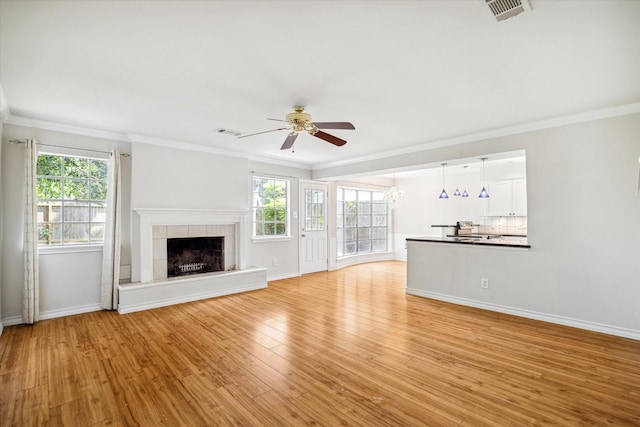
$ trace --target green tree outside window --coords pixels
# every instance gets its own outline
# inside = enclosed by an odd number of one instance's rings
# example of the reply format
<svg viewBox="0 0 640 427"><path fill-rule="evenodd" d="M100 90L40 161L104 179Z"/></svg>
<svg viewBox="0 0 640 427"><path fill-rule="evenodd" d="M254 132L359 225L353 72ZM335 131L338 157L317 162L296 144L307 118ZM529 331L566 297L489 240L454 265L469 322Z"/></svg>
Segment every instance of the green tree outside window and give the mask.
<svg viewBox="0 0 640 427"><path fill-rule="evenodd" d="M283 236L288 235L288 192L289 182L286 180L258 177L254 177L253 182L253 211L254 237Z"/></svg>
<svg viewBox="0 0 640 427"><path fill-rule="evenodd" d="M86 158L41 154L37 158L36 181L36 188L38 200L38 221L39 241L41 245L95 244L103 242L106 213L107 183L108 165L107 161Z"/></svg>

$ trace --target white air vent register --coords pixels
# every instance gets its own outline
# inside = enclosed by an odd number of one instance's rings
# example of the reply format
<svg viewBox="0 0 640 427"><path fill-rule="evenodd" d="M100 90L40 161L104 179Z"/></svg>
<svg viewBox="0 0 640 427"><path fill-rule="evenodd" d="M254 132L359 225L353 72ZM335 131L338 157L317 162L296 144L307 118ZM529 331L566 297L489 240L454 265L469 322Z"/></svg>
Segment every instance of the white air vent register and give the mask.
<svg viewBox="0 0 640 427"><path fill-rule="evenodd" d="M481 0L485 2L494 18L498 21L502 21L517 15L525 11L529 11L531 10L527 0Z"/></svg>

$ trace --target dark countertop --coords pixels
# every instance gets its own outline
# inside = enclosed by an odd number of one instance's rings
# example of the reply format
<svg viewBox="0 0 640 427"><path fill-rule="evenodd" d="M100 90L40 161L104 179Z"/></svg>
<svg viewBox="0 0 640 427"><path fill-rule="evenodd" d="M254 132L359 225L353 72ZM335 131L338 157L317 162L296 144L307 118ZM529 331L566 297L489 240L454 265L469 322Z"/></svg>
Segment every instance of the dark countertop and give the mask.
<svg viewBox="0 0 640 427"><path fill-rule="evenodd" d="M479 246L492 246L503 247L526 248L532 247L527 242L526 237L505 239L501 238L485 239L487 238L471 238L462 236L456 237L439 237L426 236L422 237L407 238L406 241L425 242L446 243L463 244Z"/></svg>

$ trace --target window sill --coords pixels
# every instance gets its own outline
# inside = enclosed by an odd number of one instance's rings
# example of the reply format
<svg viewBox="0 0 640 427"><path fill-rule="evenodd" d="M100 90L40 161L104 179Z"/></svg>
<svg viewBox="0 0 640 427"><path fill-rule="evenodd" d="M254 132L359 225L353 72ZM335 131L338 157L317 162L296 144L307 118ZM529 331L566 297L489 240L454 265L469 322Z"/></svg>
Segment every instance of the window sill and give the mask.
<svg viewBox="0 0 640 427"><path fill-rule="evenodd" d="M59 254L76 253L99 252L103 252L103 244L97 245L78 245L56 246L39 246L39 254L42 255Z"/></svg>
<svg viewBox="0 0 640 427"><path fill-rule="evenodd" d="M337 261L353 259L359 258L374 257L381 256L385 257L387 256L394 255L392 251L385 250L385 251L370 252L344 255L336 257Z"/></svg>
<svg viewBox="0 0 640 427"><path fill-rule="evenodd" d="M291 236L281 236L279 237L253 237L252 240L253 243L269 243L285 241L289 241L291 240Z"/></svg>

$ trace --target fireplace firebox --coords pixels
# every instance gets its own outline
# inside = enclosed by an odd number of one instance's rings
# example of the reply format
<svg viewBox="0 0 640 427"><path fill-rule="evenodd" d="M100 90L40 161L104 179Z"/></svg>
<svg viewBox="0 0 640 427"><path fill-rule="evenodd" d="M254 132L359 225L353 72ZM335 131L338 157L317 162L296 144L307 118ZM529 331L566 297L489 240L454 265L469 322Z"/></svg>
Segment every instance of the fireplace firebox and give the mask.
<svg viewBox="0 0 640 427"><path fill-rule="evenodd" d="M167 238L167 277L173 277L219 271L225 271L224 248L224 236L216 237Z"/></svg>

